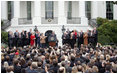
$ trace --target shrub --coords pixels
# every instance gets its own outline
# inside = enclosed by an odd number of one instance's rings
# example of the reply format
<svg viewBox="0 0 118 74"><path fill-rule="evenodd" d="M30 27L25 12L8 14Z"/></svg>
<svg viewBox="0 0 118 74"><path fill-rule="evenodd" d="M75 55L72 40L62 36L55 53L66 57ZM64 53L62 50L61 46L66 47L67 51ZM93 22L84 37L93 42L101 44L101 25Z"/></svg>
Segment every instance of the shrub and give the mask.
<svg viewBox="0 0 118 74"><path fill-rule="evenodd" d="M101 25L97 28L98 32L98 42L104 45L105 44L111 44L112 43L117 44L117 21L115 20L113 20L111 21L106 22L101 24L103 25Z"/></svg>
<svg viewBox="0 0 118 74"><path fill-rule="evenodd" d="M107 20L109 19L99 17L97 19L97 25L99 26L109 21Z"/></svg>
<svg viewBox="0 0 118 74"><path fill-rule="evenodd" d="M2 31L1 32L1 42L8 44L8 32Z"/></svg>

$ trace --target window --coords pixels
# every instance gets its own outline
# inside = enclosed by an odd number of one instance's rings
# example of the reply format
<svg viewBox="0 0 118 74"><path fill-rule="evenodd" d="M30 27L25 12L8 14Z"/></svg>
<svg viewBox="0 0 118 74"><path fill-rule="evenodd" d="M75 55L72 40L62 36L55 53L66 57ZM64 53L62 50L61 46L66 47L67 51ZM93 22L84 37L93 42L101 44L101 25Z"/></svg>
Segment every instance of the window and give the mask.
<svg viewBox="0 0 118 74"><path fill-rule="evenodd" d="M31 18L31 1L27 1L27 19L30 20Z"/></svg>
<svg viewBox="0 0 118 74"><path fill-rule="evenodd" d="M53 1L46 1L45 4L45 19L53 19L53 14L54 16L53 9Z"/></svg>
<svg viewBox="0 0 118 74"><path fill-rule="evenodd" d="M8 20L10 20L10 22L13 17L13 1L8 1L7 3L8 11L7 9L8 13Z"/></svg>
<svg viewBox="0 0 118 74"><path fill-rule="evenodd" d="M91 1L86 1L85 4L85 9L86 17L89 19L91 19Z"/></svg>
<svg viewBox="0 0 118 74"><path fill-rule="evenodd" d="M71 19L72 17L72 1L69 1L68 4L68 19Z"/></svg>
<svg viewBox="0 0 118 74"><path fill-rule="evenodd" d="M113 18L113 5L112 1L106 1L106 18L112 20Z"/></svg>

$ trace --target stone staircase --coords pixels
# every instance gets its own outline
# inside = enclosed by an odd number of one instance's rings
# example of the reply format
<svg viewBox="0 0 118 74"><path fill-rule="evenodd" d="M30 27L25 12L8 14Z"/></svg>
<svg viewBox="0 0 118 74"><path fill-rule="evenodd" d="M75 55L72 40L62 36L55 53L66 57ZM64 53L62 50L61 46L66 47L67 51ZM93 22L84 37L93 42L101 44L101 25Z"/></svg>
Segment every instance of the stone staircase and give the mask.
<svg viewBox="0 0 118 74"><path fill-rule="evenodd" d="M11 26L11 21L7 20L3 20L2 19L3 23L1 27L2 30L4 31Z"/></svg>

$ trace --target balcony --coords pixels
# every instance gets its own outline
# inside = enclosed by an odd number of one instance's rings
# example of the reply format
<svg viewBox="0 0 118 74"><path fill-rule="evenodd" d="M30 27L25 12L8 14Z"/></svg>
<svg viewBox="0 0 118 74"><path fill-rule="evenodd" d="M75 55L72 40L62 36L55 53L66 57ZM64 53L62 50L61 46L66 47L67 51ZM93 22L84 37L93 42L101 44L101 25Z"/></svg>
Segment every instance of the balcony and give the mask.
<svg viewBox="0 0 118 74"><path fill-rule="evenodd" d="M24 18L19 18L18 20L18 24L21 25L26 24L24 25L28 24L32 24L32 19Z"/></svg>
<svg viewBox="0 0 118 74"><path fill-rule="evenodd" d="M53 17L53 19L46 19L45 17L41 17L41 24L58 24L58 17Z"/></svg>
<svg viewBox="0 0 118 74"><path fill-rule="evenodd" d="M72 18L67 18L67 24L81 24L81 18L79 17L70 17Z"/></svg>

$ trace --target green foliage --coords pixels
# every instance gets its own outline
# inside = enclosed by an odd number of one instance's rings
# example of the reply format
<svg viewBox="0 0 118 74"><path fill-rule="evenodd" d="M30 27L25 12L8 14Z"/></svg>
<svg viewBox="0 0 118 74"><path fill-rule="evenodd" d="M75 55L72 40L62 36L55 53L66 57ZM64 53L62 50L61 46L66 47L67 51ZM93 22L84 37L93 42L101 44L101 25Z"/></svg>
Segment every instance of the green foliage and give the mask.
<svg viewBox="0 0 118 74"><path fill-rule="evenodd" d="M98 42L104 45L104 44L110 44L111 43L117 44L117 20L113 20L111 21L111 20L108 20L107 22L101 24L97 29L98 30ZM106 21L106 19L103 19L102 21ZM101 20L100 20L101 21Z"/></svg>
<svg viewBox="0 0 118 74"><path fill-rule="evenodd" d="M8 43L8 32L2 31L1 32L1 42L6 43Z"/></svg>
<svg viewBox="0 0 118 74"><path fill-rule="evenodd" d="M97 21L98 26L99 26L109 21L110 20L103 18L99 17L98 16Z"/></svg>

